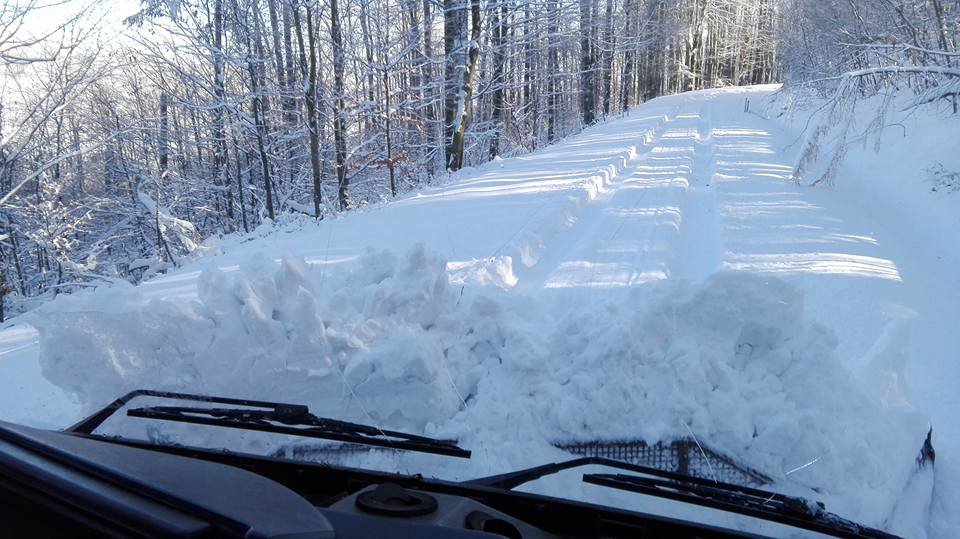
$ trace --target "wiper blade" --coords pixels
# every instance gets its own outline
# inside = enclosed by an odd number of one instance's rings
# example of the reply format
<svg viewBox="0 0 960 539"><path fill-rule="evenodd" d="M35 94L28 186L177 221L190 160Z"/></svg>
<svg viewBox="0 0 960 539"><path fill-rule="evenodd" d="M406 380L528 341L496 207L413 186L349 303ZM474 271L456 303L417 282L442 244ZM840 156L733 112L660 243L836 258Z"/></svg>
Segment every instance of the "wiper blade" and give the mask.
<svg viewBox="0 0 960 539"><path fill-rule="evenodd" d="M374 446L466 458L470 458L471 452L460 448L454 441L437 439L389 430L384 430L377 427L320 417L310 413L307 406L265 401L257 401L147 390L136 390L120 398L67 430L78 434L90 434L115 412L137 397L143 396L241 406L250 408L215 408L172 406L152 406L129 409L126 415L133 417L180 422L331 440Z"/></svg>
<svg viewBox="0 0 960 539"><path fill-rule="evenodd" d="M583 482L708 507L770 521L837 537L897 539L894 535L858 524L828 512L821 503L813 504L804 499L730 483L705 479L646 466L599 457L583 457L561 462L550 463L516 471L467 481L464 484L511 490L531 481L566 470L587 466L602 466L635 472L644 475L614 474L584 474Z"/></svg>
<svg viewBox="0 0 960 539"><path fill-rule="evenodd" d="M155 406L127 410L127 416L233 428L330 440L468 458L471 452L460 448L452 441L436 439L327 418L321 418L309 412L306 406L278 403L276 408L269 410L255 410L235 408L214 408Z"/></svg>
<svg viewBox="0 0 960 539"><path fill-rule="evenodd" d="M582 479L586 483L708 507L770 521L837 537L896 539L897 536L853 522L826 511L822 503L813 503L801 498L725 483L714 483L697 478L666 478L619 474L585 474ZM650 475L664 475L655 470Z"/></svg>

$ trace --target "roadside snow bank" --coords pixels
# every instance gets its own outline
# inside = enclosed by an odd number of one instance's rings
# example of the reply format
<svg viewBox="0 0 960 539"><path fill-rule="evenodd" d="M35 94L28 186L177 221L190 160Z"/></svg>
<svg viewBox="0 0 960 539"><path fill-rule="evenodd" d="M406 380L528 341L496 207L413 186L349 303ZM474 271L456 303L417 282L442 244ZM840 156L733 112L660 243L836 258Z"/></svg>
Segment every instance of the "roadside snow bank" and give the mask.
<svg viewBox="0 0 960 539"><path fill-rule="evenodd" d="M907 481L928 424L907 410L885 408L860 387L832 356L836 342L830 331L805 320L802 293L783 281L744 273L718 274L699 285L668 282L634 290L616 304L571 304L552 312L530 299L490 287L477 294L450 285L445 260L418 246L402 257L383 251L369 251L350 269L308 265L295 256L285 256L279 268L267 258L253 259L234 274L208 268L199 279L199 299L187 304L164 300L141 301L132 287L110 312L84 310L78 301L69 312L38 312L30 319L40 332L44 376L79 397L88 412L130 389L143 387L302 403L319 414L456 439L475 450L473 463L430 460L418 455L390 457L393 468L462 478L558 458L550 441L643 439L650 443L690 436L779 480L781 488L827 500L829 508L876 526L883 522ZM236 449L243 439L216 431L205 442ZM154 425L148 435L181 434L186 425ZM384 458L369 454L357 458L371 462ZM271 449L258 438L256 450Z"/></svg>
<svg viewBox="0 0 960 539"><path fill-rule="evenodd" d="M512 328L505 354L514 346L525 353L505 359L502 373L485 377L479 384L477 402L456 422L458 438L470 437L471 426L491 417L532 430L531 438L570 441L642 439L650 443L690 436L761 471L782 484L782 488L826 500L830 509L879 526L883 522L910 476L928 425L926 419L904 408L890 409L866 392L832 354L837 343L830 330L805 320L802 292L783 281L741 272L716 274L699 286L670 282L635 290L622 303L590 309L574 306L541 334L534 325L503 321L499 326ZM801 490L805 487L820 492L823 497Z"/></svg>
<svg viewBox="0 0 960 539"><path fill-rule="evenodd" d="M848 200L860 206L880 222L894 222L892 230L899 231L912 243L929 267L941 270L948 279L960 263L960 241L924 241L917 238L940 238L945 231L960 230L960 152L956 151L960 130L960 118L946 100L918 106L914 94L907 90L865 98L851 98L831 116L831 104L802 88L786 88L767 97L766 113L795 137L793 147L801 157L808 143L813 150L806 156L809 161L798 179L805 184L813 183L826 172L825 183Z"/></svg>
<svg viewBox="0 0 960 539"><path fill-rule="evenodd" d="M465 321L453 315L457 299L448 283L444 262L418 247L401 262L387 252L368 252L353 271L335 274L291 256L284 257L278 272L272 260L256 257L232 275L211 267L202 273L198 282L198 300L187 303L158 300L145 302L140 309L117 313L79 310L39 314L34 321L41 336L41 362L46 378L79 396L87 411L103 404L105 398L139 387L182 389L317 404L337 415L360 413L350 402L359 395L375 420L421 431L430 418L450 417L460 405L446 378L439 377L447 341L457 338ZM458 364L449 371L461 373L463 391L469 391L470 368ZM395 397L407 391L420 397L407 402ZM342 401L343 409L331 409L332 403Z"/></svg>

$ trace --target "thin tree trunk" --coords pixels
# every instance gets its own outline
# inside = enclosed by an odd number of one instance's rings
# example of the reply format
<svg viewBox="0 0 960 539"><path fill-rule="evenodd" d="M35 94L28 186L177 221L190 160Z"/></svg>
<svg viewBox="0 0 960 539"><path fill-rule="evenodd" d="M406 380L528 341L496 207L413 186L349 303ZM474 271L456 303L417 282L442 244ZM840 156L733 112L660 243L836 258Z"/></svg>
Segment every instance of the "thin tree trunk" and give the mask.
<svg viewBox="0 0 960 539"><path fill-rule="evenodd" d="M557 80L559 72L559 55L557 37L559 30L559 18L558 7L555 1L551 0L547 5L548 12L548 54L547 71L548 93L548 121L547 140L549 144L555 141L559 114L559 96L560 90Z"/></svg>
<svg viewBox="0 0 960 539"><path fill-rule="evenodd" d="M471 0L471 30L468 57L468 64L462 88L457 98L458 103L457 108L459 112L459 124L454 135L450 170L459 170L464 165L464 155L465 135L472 112L473 81L476 75L479 55L479 43L481 36L481 17L480 0Z"/></svg>
<svg viewBox="0 0 960 539"><path fill-rule="evenodd" d="M624 64L621 83L621 111L626 112L631 104L632 89L633 91L634 66L636 51L631 47L624 51ZM627 40L634 41L638 38L633 24L636 19L634 12L634 0L625 0L624 8L626 17L626 24L625 31Z"/></svg>
<svg viewBox="0 0 960 539"><path fill-rule="evenodd" d="M214 145L213 168L214 184L217 190L217 199L221 198L225 187L223 169L226 163L224 155L226 147L225 143L224 124L225 90L224 69L223 40L224 25L223 20L223 0L216 0L214 6L214 32L213 41L214 84L215 102L213 112L214 118L213 123ZM228 219L233 220L232 198L228 196L224 203Z"/></svg>
<svg viewBox="0 0 960 539"><path fill-rule="evenodd" d="M265 103L259 70L255 62L255 58L262 59L262 55L254 55L254 45L259 49L259 36L257 32L258 26L255 24L253 33L248 26L243 28L246 34L246 45L247 53L246 64L249 77L252 96L250 103L251 113L253 118L255 135L265 193L267 214L271 221L275 219L274 197L269 158L266 148L267 129L265 117ZM239 12L236 1L234 0L234 9ZM257 45L250 44L252 39Z"/></svg>
<svg viewBox="0 0 960 539"><path fill-rule="evenodd" d="M386 162L388 167L391 196L396 197L395 166L393 155L391 115L391 91L389 77L389 70L384 67L383 72L383 81L385 96L385 121L384 132L386 148Z"/></svg>
<svg viewBox="0 0 960 539"><path fill-rule="evenodd" d="M10 290L6 283L5 275L0 271L0 323L3 323L5 320L5 302L6 296ZM0 262L3 262L2 257L0 257Z"/></svg>
<svg viewBox="0 0 960 539"><path fill-rule="evenodd" d="M168 174L169 158L169 130L168 107L168 95L166 91L161 91L159 99L160 124L158 141L158 145L160 178L162 179Z"/></svg>
<svg viewBox="0 0 960 539"><path fill-rule="evenodd" d="M489 155L491 159L500 155L500 137L505 127L504 122L504 88L506 84L504 68L505 56L505 28L508 11L506 1L500 0L500 14L498 15L496 5L492 11L491 18L493 37L494 60L493 79L494 88L493 105L494 132L491 141Z"/></svg>
<svg viewBox="0 0 960 539"><path fill-rule="evenodd" d="M318 114L316 97L317 83L317 53L315 39L315 34L311 10L308 6L306 13L306 18L309 49L305 54L303 35L299 15L299 8L295 8L294 17L297 39L301 54L301 63L309 63L304 94L306 108L310 153L310 160L313 184L313 198L315 217L320 218L322 214L322 166L320 152ZM308 53L310 58L307 62L303 55Z"/></svg>
<svg viewBox="0 0 960 539"><path fill-rule="evenodd" d="M580 0L580 42L581 46L580 101L582 122L585 126L594 123L595 118L594 113L595 100L594 95L593 70L593 52L591 43L592 13L591 4L593 0Z"/></svg>
<svg viewBox="0 0 960 539"><path fill-rule="evenodd" d="M12 190L12 180L11 175L9 172L9 165L7 161L7 151L4 144L0 144L0 192L4 195ZM4 126L4 106L2 100L2 96L0 96L0 140L4 140L3 130Z"/></svg>
<svg viewBox="0 0 960 539"><path fill-rule="evenodd" d="M158 145L159 161L159 174L157 180L156 191L155 224L157 236L157 246L159 251L164 246L171 263L173 259L168 246L166 246L163 237L159 214L160 213L161 193L162 184L168 174L168 144L169 134L168 111L168 97L166 91L161 91L159 101L159 108L160 120Z"/></svg>
<svg viewBox="0 0 960 539"><path fill-rule="evenodd" d="M445 159L447 141L445 137L446 129L444 121L443 102L444 89L446 84L446 78L439 84L433 83L437 71L433 65L434 54L432 29L433 21L431 6L433 0L422 0L423 20L423 34L424 60L422 70L425 83L429 81L431 85L426 91L428 132L433 140L430 147L434 148L438 159ZM442 73L446 77L446 72Z"/></svg>
<svg viewBox="0 0 960 539"><path fill-rule="evenodd" d="M241 219L243 227L245 233L249 231L249 226L247 216L241 167L240 158L240 151L238 143L234 134L232 142L234 153L236 167L235 167L237 182L237 196L240 209Z"/></svg>
<svg viewBox="0 0 960 539"><path fill-rule="evenodd" d="M464 72L465 62L464 36L466 29L465 7L464 0L444 0L444 52L445 56L444 83L444 124L443 129L445 168L455 170L460 167L455 166L455 139L457 131L457 123L460 118L460 112L457 105L462 102L459 95L465 76Z"/></svg>
<svg viewBox="0 0 960 539"><path fill-rule="evenodd" d="M360 23L366 63L365 70L365 79L367 94L367 110L373 110L375 101L374 88L374 58L373 43L369 25L369 17L367 11L367 2L360 2ZM371 131L373 124L370 113L366 113L364 117L365 132Z"/></svg>
<svg viewBox="0 0 960 539"><path fill-rule="evenodd" d="M345 210L349 205L346 160L347 155L346 148L344 119L345 113L344 88L344 71L345 55L343 46L338 5L338 0L330 0L331 34L333 45L334 88L335 93L334 100L334 128L336 171L338 182L338 198L340 210Z"/></svg>
<svg viewBox="0 0 960 539"><path fill-rule="evenodd" d="M523 94L519 109L525 112L524 125L528 126L527 143L525 147L531 150L537 147L540 141L541 123L541 100L542 94L540 82L544 75L541 71L541 66L545 64L539 60L542 52L538 50L540 43L538 39L540 29L537 24L538 14L535 7L525 2L524 9L524 19L522 27L524 47L523 74ZM508 23L505 11L502 24L505 28L502 38L507 48L505 56L509 53L509 44L515 40L519 25ZM505 67L505 73L509 73L509 69ZM509 96L505 96L504 101L509 100ZM549 77L550 73L545 74Z"/></svg>
<svg viewBox="0 0 960 539"><path fill-rule="evenodd" d="M603 52L604 56L603 79L603 110L606 117L610 112L610 104L613 92L612 80L614 48L613 17L613 0L607 0L606 5L606 27Z"/></svg>

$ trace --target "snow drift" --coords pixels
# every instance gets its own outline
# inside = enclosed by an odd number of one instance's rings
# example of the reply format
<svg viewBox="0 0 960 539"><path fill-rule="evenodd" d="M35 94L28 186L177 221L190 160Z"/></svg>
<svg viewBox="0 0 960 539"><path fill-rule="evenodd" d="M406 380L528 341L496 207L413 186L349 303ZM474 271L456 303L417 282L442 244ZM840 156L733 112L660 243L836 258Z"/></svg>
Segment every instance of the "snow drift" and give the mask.
<svg viewBox="0 0 960 539"><path fill-rule="evenodd" d="M587 307L574 304L550 311L531 299L490 287L477 292L451 286L444 259L418 246L401 257L386 251L369 251L355 264L334 270L287 254L279 266L264 257L252 259L236 273L207 268L199 279L197 301L138 300L139 288L122 289L109 314L76 301L58 312L36 312L31 321L41 333L43 375L77 396L88 412L127 390L143 387L309 404L314 413L428 434L455 437L466 447L484 447L470 467L452 467L422 459L407 462L421 472L457 476L537 463L552 457L550 441L642 439L650 443L691 435L780 481L780 488L826 499L829 508L874 525L881 524L907 482L928 423L907 409L885 407L858 384L833 356L836 340L828 330L805 319L802 293L781 280L744 273L719 273L699 285L673 281L631 290L618 302ZM184 425L151 425L151 436L183 431ZM218 433L207 441L223 446L244 442ZM258 440L255 450L269 450Z"/></svg>

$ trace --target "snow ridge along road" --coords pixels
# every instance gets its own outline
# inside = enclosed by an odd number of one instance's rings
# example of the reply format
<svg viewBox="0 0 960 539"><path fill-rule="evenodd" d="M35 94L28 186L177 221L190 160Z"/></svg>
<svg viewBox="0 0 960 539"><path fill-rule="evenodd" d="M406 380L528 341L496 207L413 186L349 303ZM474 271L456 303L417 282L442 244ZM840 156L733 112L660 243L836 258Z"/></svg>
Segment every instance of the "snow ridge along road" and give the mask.
<svg viewBox="0 0 960 539"><path fill-rule="evenodd" d="M929 532L943 538L960 527L960 518L951 510L960 504L960 399L954 387L960 373L957 359L960 348L960 281L920 262L933 246L902 232L923 215L885 215L881 222L861 200L848 198L842 190L802 188L791 180L796 134L777 123L742 111L745 96L757 104L773 87L698 92L660 98L535 154L497 161L458 174L451 183L335 219L263 227L253 234L208 245L209 254L173 273L132 288L105 289L63 297L37 311L36 317L74 312L114 315L147 310L157 298L186 304L199 298L197 283L204 269L215 266L234 276L255 256L277 261L289 251L331 274L316 282L316 297L336 296L332 274L362 264L370 272L369 246L403 253L416 243L447 257L447 272L456 293L467 299L495 290L501 295L532 298L552 306L532 316L562 319L562 311L626 299L630 292L676 281L694 287L722 269L784 280L803 293L806 317L830 329L836 337L836 355L845 368L890 406L910 404L931 417L938 454L936 491ZM0 332L0 418L51 427L67 425L81 414L80 406L41 376L37 335L27 318ZM342 375L370 381L371 374L353 368ZM803 473L816 473L817 463L790 478L801 481ZM954 239L960 231L943 232ZM99 395L104 403L115 395ZM457 398L471 400L467 391ZM622 319L635 313L620 311Z"/></svg>
<svg viewBox="0 0 960 539"><path fill-rule="evenodd" d="M688 166L684 156L662 156L665 134L674 132L678 107L673 107L671 111L658 121L652 133L644 139L641 150L634 156L621 173L614 177L607 189L587 205L566 232L546 245L543 257L520 274L520 290L530 293L540 289L604 289L621 286L630 286L663 278L667 275L669 240L665 236L677 230L679 215L673 202L679 201L682 179L674 175L681 169Z"/></svg>
<svg viewBox="0 0 960 539"><path fill-rule="evenodd" d="M721 265L720 219L716 191L712 184L716 179L711 119L713 97L707 97L694 114L675 106L657 126L650 139L622 173L614 177L606 191L593 200L565 233L547 245L543 259L519 275L519 289L528 293L538 289L592 289L594 295L607 290L634 286L671 277L700 280L717 271Z"/></svg>

